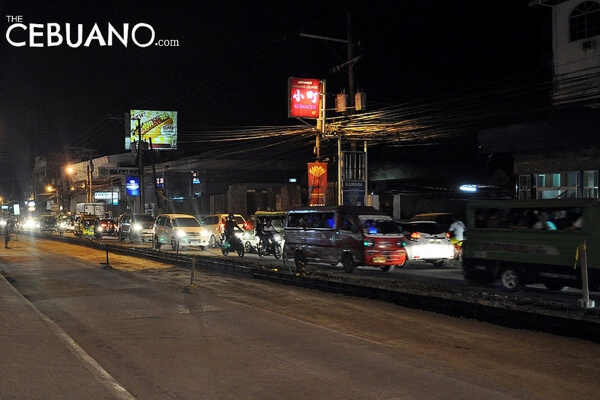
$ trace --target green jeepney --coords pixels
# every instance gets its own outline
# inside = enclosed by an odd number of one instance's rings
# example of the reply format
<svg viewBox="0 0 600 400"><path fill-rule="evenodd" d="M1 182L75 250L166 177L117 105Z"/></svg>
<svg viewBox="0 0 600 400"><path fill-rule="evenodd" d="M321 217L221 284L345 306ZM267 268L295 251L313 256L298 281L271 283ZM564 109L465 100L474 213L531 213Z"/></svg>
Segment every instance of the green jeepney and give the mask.
<svg viewBox="0 0 600 400"><path fill-rule="evenodd" d="M548 289L557 290L565 286L581 287L580 253L585 243L590 289L597 290L600 284L600 203L597 199L555 199L551 200L482 200L470 202L467 207L466 238L463 248L463 272L466 280L473 283L491 283L498 279L506 291L517 291L525 284L543 283Z"/></svg>

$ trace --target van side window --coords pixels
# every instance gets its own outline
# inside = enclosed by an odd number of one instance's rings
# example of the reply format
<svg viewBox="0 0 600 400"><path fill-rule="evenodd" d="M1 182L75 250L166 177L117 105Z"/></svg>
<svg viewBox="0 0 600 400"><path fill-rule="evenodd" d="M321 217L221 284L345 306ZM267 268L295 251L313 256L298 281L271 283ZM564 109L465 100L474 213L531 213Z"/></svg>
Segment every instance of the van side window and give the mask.
<svg viewBox="0 0 600 400"><path fill-rule="evenodd" d="M358 232L358 226L356 222L352 216L348 215L340 215L341 224L340 229L340 230L347 231L354 233Z"/></svg>
<svg viewBox="0 0 600 400"><path fill-rule="evenodd" d="M477 228L500 229L529 229L552 230L574 230L581 229L582 225L582 211L578 208L549 208L539 207L537 208L489 208L476 209L476 218L475 225Z"/></svg>
<svg viewBox="0 0 600 400"><path fill-rule="evenodd" d="M333 213L323 213L322 224L321 228L322 227L331 229L335 227L335 214Z"/></svg>

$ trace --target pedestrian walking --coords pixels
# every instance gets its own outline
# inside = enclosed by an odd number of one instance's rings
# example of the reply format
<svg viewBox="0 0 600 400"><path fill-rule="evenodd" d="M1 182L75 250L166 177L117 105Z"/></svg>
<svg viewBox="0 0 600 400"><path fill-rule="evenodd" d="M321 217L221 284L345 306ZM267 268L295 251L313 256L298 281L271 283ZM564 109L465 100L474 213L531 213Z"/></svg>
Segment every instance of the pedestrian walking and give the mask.
<svg viewBox="0 0 600 400"><path fill-rule="evenodd" d="M6 221L6 222L3 228L3 232L5 241L5 248L9 248L8 244L11 239L11 225L12 225L10 221Z"/></svg>

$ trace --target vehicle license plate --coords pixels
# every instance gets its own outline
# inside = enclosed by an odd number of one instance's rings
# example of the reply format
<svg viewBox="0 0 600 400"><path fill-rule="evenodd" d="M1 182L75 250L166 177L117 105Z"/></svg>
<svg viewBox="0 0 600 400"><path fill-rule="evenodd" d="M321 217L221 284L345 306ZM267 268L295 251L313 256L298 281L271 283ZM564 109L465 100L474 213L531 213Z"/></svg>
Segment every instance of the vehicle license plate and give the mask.
<svg viewBox="0 0 600 400"><path fill-rule="evenodd" d="M193 246L198 246L199 244L199 242L197 241L192 241L189 243Z"/></svg>
<svg viewBox="0 0 600 400"><path fill-rule="evenodd" d="M380 256L375 256L377 257L373 257L373 262L376 263L381 263L386 262L386 257Z"/></svg>

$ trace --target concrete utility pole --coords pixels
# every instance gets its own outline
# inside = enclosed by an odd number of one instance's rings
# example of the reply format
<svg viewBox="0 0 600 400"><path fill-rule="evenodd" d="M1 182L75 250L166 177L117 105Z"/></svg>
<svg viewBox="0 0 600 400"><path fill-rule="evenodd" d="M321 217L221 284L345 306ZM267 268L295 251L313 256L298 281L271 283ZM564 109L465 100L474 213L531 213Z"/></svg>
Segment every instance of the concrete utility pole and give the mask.
<svg viewBox="0 0 600 400"><path fill-rule="evenodd" d="M144 193L145 189L144 182L144 177L143 154L142 129L141 128L141 119L137 118L138 123L137 127L138 133L138 172L139 176L140 196L140 213L145 215L145 204Z"/></svg>
<svg viewBox="0 0 600 400"><path fill-rule="evenodd" d="M345 43L347 46L348 57L347 61L332 68L331 72L338 72L344 67L348 66L348 85L349 97L348 101L349 106L347 109L350 114L354 114L355 98L354 65L361 57L354 57L353 52L354 45L352 35L352 23L351 12L347 11L347 40L309 34L300 33L300 36L305 37L341 43ZM337 189L338 205L343 204L342 173L343 165L342 154L341 137L338 133L337 139L338 141L338 176ZM323 118L321 128L321 133L317 134L316 147L317 161L320 157L321 136L325 136L325 116L323 111Z"/></svg>
<svg viewBox="0 0 600 400"><path fill-rule="evenodd" d="M94 167L92 159L90 157L89 163L87 167L88 188L87 195L87 202L90 203L94 202L93 187L93 175Z"/></svg>
<svg viewBox="0 0 600 400"><path fill-rule="evenodd" d="M347 44L348 60L349 64L348 69L349 95L349 105L350 113L354 113L354 99L355 93L354 70L354 65L357 60L353 60L353 50L354 44L352 40L352 20L350 10L347 13Z"/></svg>
<svg viewBox="0 0 600 400"><path fill-rule="evenodd" d="M348 59L344 63L331 68L332 72L339 72L344 67L348 66L348 79L349 99L350 109L353 110L354 104L355 85L354 78L354 65L361 57L353 57L353 49L356 44L352 42L352 23L351 12L347 11L347 40L341 39L309 34L304 33L300 33L300 37L305 37L347 44Z"/></svg>

